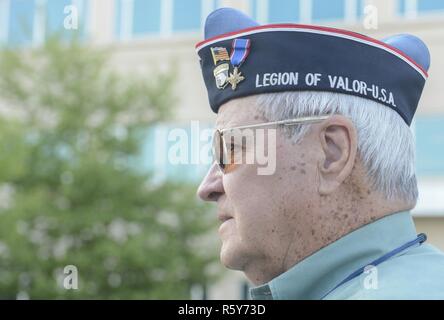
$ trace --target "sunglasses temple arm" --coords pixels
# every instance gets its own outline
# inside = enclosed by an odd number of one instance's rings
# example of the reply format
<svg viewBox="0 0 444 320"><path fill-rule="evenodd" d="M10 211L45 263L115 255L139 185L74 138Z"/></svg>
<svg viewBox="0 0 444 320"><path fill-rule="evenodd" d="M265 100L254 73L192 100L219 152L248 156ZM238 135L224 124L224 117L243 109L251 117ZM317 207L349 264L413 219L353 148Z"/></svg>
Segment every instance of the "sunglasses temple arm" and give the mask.
<svg viewBox="0 0 444 320"><path fill-rule="evenodd" d="M240 129L254 128L259 127L277 125L294 125L302 123L309 123L318 122L326 119L330 116L317 116L315 117L308 117L292 120L283 120L272 122L255 124L236 127L224 130L221 131L221 133L228 131Z"/></svg>

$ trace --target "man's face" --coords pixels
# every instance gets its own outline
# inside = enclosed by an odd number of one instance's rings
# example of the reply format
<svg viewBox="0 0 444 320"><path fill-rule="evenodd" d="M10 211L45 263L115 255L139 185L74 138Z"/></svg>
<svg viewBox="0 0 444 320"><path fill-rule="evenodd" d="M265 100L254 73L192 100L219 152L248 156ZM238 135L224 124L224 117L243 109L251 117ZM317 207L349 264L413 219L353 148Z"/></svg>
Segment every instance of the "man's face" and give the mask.
<svg viewBox="0 0 444 320"><path fill-rule="evenodd" d="M276 133L276 144L266 146L276 148L276 171L270 175L259 175L257 164L238 164L224 174L218 168L216 164L213 165L199 187L198 194L203 200L217 202L218 217L221 221L219 232L222 242L221 261L228 268L245 271L261 263L268 272L279 274L289 267L288 263L299 256L306 240L313 236L313 231L310 227L315 218L309 214L314 208L314 198L317 194L315 183L317 169L316 156L313 146L314 140L309 133L299 144L294 144L280 128ZM267 122L255 112L254 96L230 101L222 106L219 111L216 124L217 129L222 129Z"/></svg>

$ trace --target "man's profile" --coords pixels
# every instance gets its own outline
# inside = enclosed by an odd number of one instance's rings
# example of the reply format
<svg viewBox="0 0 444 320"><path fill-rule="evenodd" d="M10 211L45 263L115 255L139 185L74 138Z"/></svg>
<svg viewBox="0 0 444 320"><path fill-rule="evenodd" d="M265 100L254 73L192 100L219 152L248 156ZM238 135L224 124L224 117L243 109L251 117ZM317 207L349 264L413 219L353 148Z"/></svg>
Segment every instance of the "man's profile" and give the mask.
<svg viewBox="0 0 444 320"><path fill-rule="evenodd" d="M199 187L198 194L203 200L215 202L221 226L219 232L222 242L220 257L223 264L230 269L241 270L255 286L251 291L252 297L258 299L444 299L444 254L426 242L426 235L417 234L410 212L415 206L418 195L414 161L414 141L410 128L428 73L430 58L426 45L413 35L398 35L379 41L353 32L325 27L286 24L262 26L235 9L224 8L215 11L206 19L205 40L196 46L211 107L217 114L214 150L215 161ZM243 162L258 146L258 142L275 153L275 165L272 174L259 174L260 164ZM247 129L256 138L258 129L271 131L275 128L275 140L253 139L255 143L244 143L247 139L235 139Z"/></svg>

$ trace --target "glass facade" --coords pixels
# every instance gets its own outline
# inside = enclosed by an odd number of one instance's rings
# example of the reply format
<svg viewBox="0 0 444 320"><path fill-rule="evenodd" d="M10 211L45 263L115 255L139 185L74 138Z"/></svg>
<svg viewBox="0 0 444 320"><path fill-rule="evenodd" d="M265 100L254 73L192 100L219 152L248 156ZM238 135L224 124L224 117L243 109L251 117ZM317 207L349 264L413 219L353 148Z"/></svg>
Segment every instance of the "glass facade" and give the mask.
<svg viewBox="0 0 444 320"><path fill-rule="evenodd" d="M8 30L8 43L11 45L17 45L21 46L32 42L33 38L33 33L35 14L36 4L36 0L15 0L9 2L10 9Z"/></svg>
<svg viewBox="0 0 444 320"><path fill-rule="evenodd" d="M345 0L312 0L312 20L315 21L338 20L343 20L345 17Z"/></svg>
<svg viewBox="0 0 444 320"><path fill-rule="evenodd" d="M132 29L131 29L133 34L136 35L154 33L160 32L161 0L134 0L133 10Z"/></svg>
<svg viewBox="0 0 444 320"><path fill-rule="evenodd" d="M268 6L268 23L291 22L296 22L300 21L300 5L299 0L282 0L278 1L269 1Z"/></svg>
<svg viewBox="0 0 444 320"><path fill-rule="evenodd" d="M47 0L46 11L46 26L47 34L52 34L61 32L65 28L63 28L65 16L64 9L73 3L69 0Z"/></svg>
<svg viewBox="0 0 444 320"><path fill-rule="evenodd" d="M182 181L186 181L199 182L206 172L212 162L211 143L213 129L213 125L209 123L203 124L199 122L197 125L177 125L173 123L153 126L148 130L140 161L143 170L151 171L154 175L154 178L160 180L167 178Z"/></svg>
<svg viewBox="0 0 444 320"><path fill-rule="evenodd" d="M440 0L418 0L417 3L417 8L418 12L427 12L440 11L444 11L444 1Z"/></svg>
<svg viewBox="0 0 444 320"><path fill-rule="evenodd" d="M416 140L416 163L418 176L436 177L437 176L444 177L444 116L432 117L423 116L416 119L414 125Z"/></svg>
<svg viewBox="0 0 444 320"><path fill-rule="evenodd" d="M0 15L0 28L7 29L1 40L10 46L26 46L38 43L46 37L56 34L64 38L71 36L78 33L81 37L85 35L85 29L87 18L89 0L0 0L0 9L8 11ZM69 15L78 19L69 19L71 29L65 28L65 21L68 22ZM76 20L77 25L73 24ZM76 9L75 13L72 9Z"/></svg>
<svg viewBox="0 0 444 320"><path fill-rule="evenodd" d="M364 14L364 12L365 0L356 0L356 17L358 18L362 18Z"/></svg>
<svg viewBox="0 0 444 320"><path fill-rule="evenodd" d="M201 31L202 18L221 5L221 0L119 0L115 0L115 13L114 34L119 39L126 39L136 37L154 35L195 31Z"/></svg>
<svg viewBox="0 0 444 320"><path fill-rule="evenodd" d="M201 31L202 19L213 10L224 4L219 0L114 0L114 34L116 39L126 39L135 37L187 32L196 32ZM64 9L70 5L74 5L78 8L80 36L85 36L87 22L91 0L0 0L0 9L8 13L0 12L0 41L13 46L19 46L31 44L43 34L43 38L56 33L62 34L63 38L73 34L73 30L66 30L63 26L67 14ZM354 19L363 17L365 0L249 0L251 16L262 23L304 23L308 22L317 23L332 21L339 21L350 18ZM438 0L392 0L397 2L396 14L403 16L420 16L424 14L444 13L444 1Z"/></svg>
<svg viewBox="0 0 444 320"><path fill-rule="evenodd" d="M58 35L65 39L72 37L75 35L81 38L86 37L86 28L89 10L89 0L46 0L45 13L45 36ZM78 10L76 11L77 17L78 29L66 29L64 25L68 15L73 13L73 9Z"/></svg>
<svg viewBox="0 0 444 320"><path fill-rule="evenodd" d="M202 6L202 0L189 0L185 1L181 0L175 0L173 3L173 31L188 31L199 30L201 26Z"/></svg>
<svg viewBox="0 0 444 320"><path fill-rule="evenodd" d="M346 11L346 0L259 0L250 0L250 12L255 19L264 23L274 23L289 22L293 23L311 21L315 22L320 21L325 21L344 20ZM353 0L353 3L356 7L356 17L362 16L364 0Z"/></svg>
<svg viewBox="0 0 444 320"><path fill-rule="evenodd" d="M400 16L404 16L410 14L417 15L439 13L444 13L444 1L440 0L397 0L397 11Z"/></svg>

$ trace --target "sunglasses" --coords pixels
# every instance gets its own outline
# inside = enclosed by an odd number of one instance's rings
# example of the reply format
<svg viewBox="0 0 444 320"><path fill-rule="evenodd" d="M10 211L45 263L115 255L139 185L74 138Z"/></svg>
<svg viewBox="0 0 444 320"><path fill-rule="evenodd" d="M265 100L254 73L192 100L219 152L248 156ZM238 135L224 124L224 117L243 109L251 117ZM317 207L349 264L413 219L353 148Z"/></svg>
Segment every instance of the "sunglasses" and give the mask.
<svg viewBox="0 0 444 320"><path fill-rule="evenodd" d="M233 133L245 129L250 129L262 127L278 126L279 125L289 126L301 124L309 124L323 121L329 117L329 115L320 115L318 116L304 117L286 120L262 123L250 125L241 126L219 130L216 130L213 137L212 150L214 160L222 172L225 173L229 172L239 160L235 152L236 147L232 144L233 135L230 134L230 143L228 146L225 136L228 132Z"/></svg>

